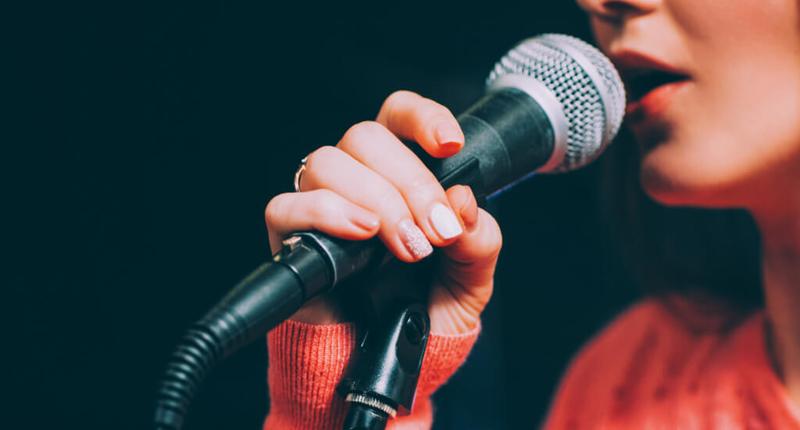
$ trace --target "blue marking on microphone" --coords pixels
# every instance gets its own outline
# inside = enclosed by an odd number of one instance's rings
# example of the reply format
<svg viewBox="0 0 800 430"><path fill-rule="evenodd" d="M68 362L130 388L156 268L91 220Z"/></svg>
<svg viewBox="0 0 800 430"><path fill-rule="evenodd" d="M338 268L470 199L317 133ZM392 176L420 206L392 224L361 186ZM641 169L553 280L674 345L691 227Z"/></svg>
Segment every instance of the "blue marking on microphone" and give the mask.
<svg viewBox="0 0 800 430"><path fill-rule="evenodd" d="M535 171L532 171L507 185L490 194L485 198L488 200L492 200L508 190L521 183L535 176L539 172Z"/></svg>

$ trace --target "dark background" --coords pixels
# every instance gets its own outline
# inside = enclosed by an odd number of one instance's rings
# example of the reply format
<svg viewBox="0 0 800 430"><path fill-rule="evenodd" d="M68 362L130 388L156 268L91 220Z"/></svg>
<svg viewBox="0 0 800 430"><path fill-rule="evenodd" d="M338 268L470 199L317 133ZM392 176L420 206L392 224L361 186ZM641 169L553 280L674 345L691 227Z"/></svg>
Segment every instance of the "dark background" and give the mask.
<svg viewBox="0 0 800 430"><path fill-rule="evenodd" d="M170 351L183 331L244 275L269 256L262 211L271 196L289 189L298 160L317 146L334 143L352 123L373 118L383 99L395 89L412 89L460 112L479 96L492 63L519 40L541 32L563 32L590 39L585 17L571 1L419 2L313 4L194 0L179 2L30 3L8 12L6 66L3 157L5 262L2 276L7 333L4 350L11 359L4 381L8 428L144 429L149 424L155 386ZM537 178L503 195L494 206L506 239L493 300L476 350L460 373L438 393L436 429L535 428L543 416L560 375L578 347L634 296L600 214L604 197L597 191L602 162L570 175ZM268 408L264 342L246 348L212 375L193 407L186 429L258 429Z"/></svg>

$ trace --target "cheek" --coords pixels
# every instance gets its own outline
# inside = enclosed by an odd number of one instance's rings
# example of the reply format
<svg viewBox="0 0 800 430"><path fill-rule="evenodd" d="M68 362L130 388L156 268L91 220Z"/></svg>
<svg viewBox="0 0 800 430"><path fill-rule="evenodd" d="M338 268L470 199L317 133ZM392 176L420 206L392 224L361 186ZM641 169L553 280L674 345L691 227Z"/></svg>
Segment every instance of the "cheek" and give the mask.
<svg viewBox="0 0 800 430"><path fill-rule="evenodd" d="M778 173L800 165L800 73L788 73L783 77L776 68L768 69L772 73L748 74L746 68L739 68L737 74L720 75L714 84L700 85L675 114L674 126L667 140L644 156L642 166L642 184L653 198L667 204L687 204L714 207L747 205L761 191L755 184L763 184L768 177L778 179ZM785 181L797 180L791 174Z"/></svg>
<svg viewBox="0 0 800 430"><path fill-rule="evenodd" d="M685 36L694 40L726 40L736 46L744 47L750 44L758 44L759 40L771 37L779 38L786 35L786 30L796 29L800 23L796 18L799 5L798 0L663 0L664 8Z"/></svg>

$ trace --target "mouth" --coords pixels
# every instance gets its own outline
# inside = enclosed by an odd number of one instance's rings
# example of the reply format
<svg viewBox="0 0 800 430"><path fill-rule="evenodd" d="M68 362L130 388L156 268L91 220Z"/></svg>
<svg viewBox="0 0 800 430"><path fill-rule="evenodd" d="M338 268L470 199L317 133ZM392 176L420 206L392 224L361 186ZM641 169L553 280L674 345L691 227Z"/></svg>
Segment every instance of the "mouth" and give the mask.
<svg viewBox="0 0 800 430"><path fill-rule="evenodd" d="M685 74L653 69L639 69L628 75L625 79L627 86L629 102L634 103L640 102L651 93L662 87L678 83L682 83L688 81L689 77Z"/></svg>
<svg viewBox="0 0 800 430"><path fill-rule="evenodd" d="M626 112L629 123L636 123L661 117L663 112L669 105L676 92L691 81L691 76L684 71L668 63L643 54L631 51L625 51L612 56L612 60L618 67L626 86L628 101Z"/></svg>

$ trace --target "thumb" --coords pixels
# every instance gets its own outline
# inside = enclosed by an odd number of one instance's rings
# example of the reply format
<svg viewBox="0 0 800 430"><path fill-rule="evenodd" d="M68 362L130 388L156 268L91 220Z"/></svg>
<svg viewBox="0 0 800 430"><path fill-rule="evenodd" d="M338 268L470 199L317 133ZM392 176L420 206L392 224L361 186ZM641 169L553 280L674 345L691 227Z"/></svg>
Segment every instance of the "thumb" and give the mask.
<svg viewBox="0 0 800 430"><path fill-rule="evenodd" d="M494 218L487 212L478 206L470 187L462 185L457 185L447 190L448 199L464 223L465 231L456 242L442 249L443 255L441 279L443 283L452 282L456 283L468 290L489 286L488 294L491 295L491 287L495 267L502 244L502 235L499 226ZM470 291L476 293L479 291Z"/></svg>

